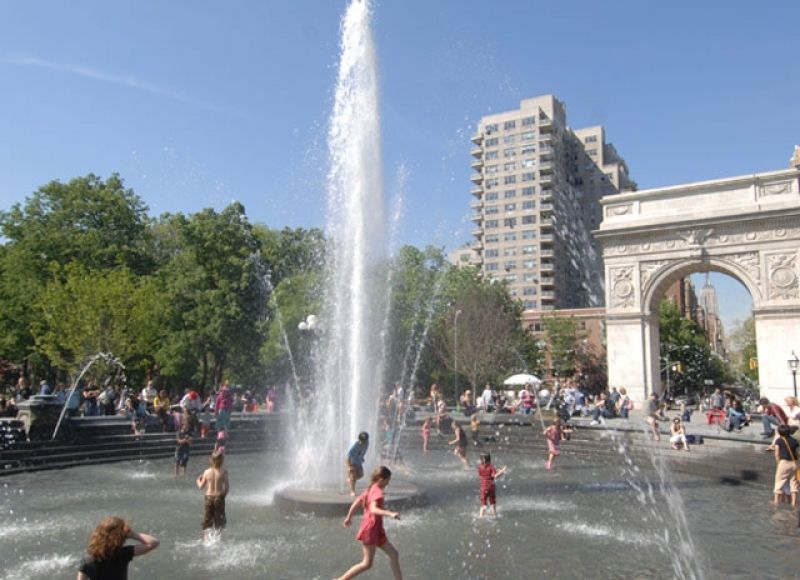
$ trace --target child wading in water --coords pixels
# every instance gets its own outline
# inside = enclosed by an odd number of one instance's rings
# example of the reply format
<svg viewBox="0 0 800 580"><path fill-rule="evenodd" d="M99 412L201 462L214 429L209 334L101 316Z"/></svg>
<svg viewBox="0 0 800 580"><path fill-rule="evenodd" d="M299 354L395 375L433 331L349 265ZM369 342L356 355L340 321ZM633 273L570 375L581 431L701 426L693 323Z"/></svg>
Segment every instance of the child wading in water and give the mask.
<svg viewBox="0 0 800 580"><path fill-rule="evenodd" d="M472 415L470 422L470 428L474 445L476 446L480 445L479 437L480 421L476 410Z"/></svg>
<svg viewBox="0 0 800 580"><path fill-rule="evenodd" d="M387 516L393 519L399 519L399 513L383 509L384 499L383 490L388 486L391 476L391 472L386 466L380 466L372 473L370 486L353 502L343 523L344 527L349 527L354 513L358 507L363 507L364 513L356 538L362 542L363 560L349 569L339 580L347 580L355 577L371 568L373 563L376 548L381 548L389 558L392 572L395 580L402 580L402 575L399 563L399 554L396 548L388 541L383 525L383 517Z"/></svg>
<svg viewBox="0 0 800 580"><path fill-rule="evenodd" d="M180 429L176 436L175 463L175 476L181 475L185 475L190 453L190 447L192 440L189 431L189 424L185 417L183 418Z"/></svg>
<svg viewBox="0 0 800 580"><path fill-rule="evenodd" d="M548 459L546 463L546 469L550 470L552 467L552 463L556 456L560 455L559 445L561 440L568 437L572 430L569 428L564 427L560 419L555 419L551 425L543 431L547 441L549 453Z"/></svg>
<svg viewBox="0 0 800 580"><path fill-rule="evenodd" d="M426 453L428 452L428 444L431 432L431 418L426 418L423 423L421 430L423 442L423 452Z"/></svg>
<svg viewBox="0 0 800 580"><path fill-rule="evenodd" d="M197 487L201 490L205 488L203 531L203 540L208 540L209 529L222 530L226 524L225 501L229 488L229 482L227 470L222 467L224 456L220 453L215 453L210 456L210 467L196 479Z"/></svg>
<svg viewBox="0 0 800 580"><path fill-rule="evenodd" d="M491 459L490 454L486 453L480 456L481 463L478 468L478 472L480 479L480 517L484 516L487 504L491 506L492 514L496 517L496 493L495 480L502 476L506 471L508 467L504 466L498 470L491 464Z"/></svg>
<svg viewBox="0 0 800 580"><path fill-rule="evenodd" d="M466 456L466 450L468 443L466 435L462 427L458 423L453 422L455 440L449 441L449 445L455 445L454 454L460 458L466 468L469 468L469 462Z"/></svg>

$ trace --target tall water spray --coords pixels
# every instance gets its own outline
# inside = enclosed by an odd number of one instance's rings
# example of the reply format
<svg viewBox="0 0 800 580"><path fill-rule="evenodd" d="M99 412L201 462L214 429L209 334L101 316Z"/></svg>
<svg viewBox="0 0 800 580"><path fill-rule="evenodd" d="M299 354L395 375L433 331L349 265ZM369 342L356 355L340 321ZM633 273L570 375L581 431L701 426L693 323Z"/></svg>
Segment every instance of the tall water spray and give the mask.
<svg viewBox="0 0 800 580"><path fill-rule="evenodd" d="M299 435L300 476L311 484L324 485L342 481L344 454L347 446L362 430L370 432L375 442L376 413L382 370L381 352L385 273L384 203L376 52L371 29L371 8L369 0L352 0L342 20L340 62L328 138L330 165L327 178L328 200L326 233L328 244L326 259L327 280L320 322L318 357L312 405Z"/></svg>

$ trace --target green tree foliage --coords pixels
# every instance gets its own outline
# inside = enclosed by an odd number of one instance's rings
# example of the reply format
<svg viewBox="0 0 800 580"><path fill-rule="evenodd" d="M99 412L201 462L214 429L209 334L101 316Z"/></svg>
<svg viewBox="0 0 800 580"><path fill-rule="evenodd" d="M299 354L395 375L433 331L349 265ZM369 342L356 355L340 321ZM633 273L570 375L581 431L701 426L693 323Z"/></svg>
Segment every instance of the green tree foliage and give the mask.
<svg viewBox="0 0 800 580"><path fill-rule="evenodd" d="M166 218L180 241L179 247L161 270L161 279L171 306L166 326L166 341L159 353L162 373L168 376L181 376L189 372L195 382L204 387L221 382L225 378L235 380L248 374L258 359L258 351L263 338L268 296L262 276L267 268L259 259L260 244L254 235L241 204L233 203L219 213L209 208L187 218L180 214Z"/></svg>
<svg viewBox="0 0 800 580"><path fill-rule="evenodd" d="M130 189L125 189L122 180L115 174L105 181L91 174L65 183L54 181L38 190L22 204L16 204L8 211L0 213L0 232L6 240L0 255L0 348L5 356L18 361L27 367L29 362L38 359L31 330L36 322L37 311L30 306L40 302L40 295L55 276L64 271L59 267L75 263L95 272L121 267L129 268L134 274L146 274L154 268L148 253L148 223L145 204Z"/></svg>
<svg viewBox="0 0 800 580"><path fill-rule="evenodd" d="M91 271L74 262L56 271L32 307L35 314L32 328L36 349L48 358L56 367L75 373L90 356L100 352L112 352L125 363L129 370L142 377L159 342L159 322L162 318L165 303L160 295L157 279L147 276L136 276L127 268L99 271Z"/></svg>
<svg viewBox="0 0 800 580"><path fill-rule="evenodd" d="M576 369L576 358L578 350L577 322L573 317L549 316L542 319L547 338L553 371L556 376L564 377L573 374Z"/></svg>
<svg viewBox="0 0 800 580"><path fill-rule="evenodd" d="M260 243L264 260L269 265L272 284L276 287L286 278L302 273L319 271L324 265L324 236L321 230L317 228L307 229L302 228L274 230L256 224L252 230Z"/></svg>
<svg viewBox="0 0 800 580"><path fill-rule="evenodd" d="M757 361L757 352L755 328L755 320L752 315L731 332L730 336L731 348L730 356L731 360L732 371L736 377L740 377L744 376L749 381L758 382L758 367L751 368L751 360Z"/></svg>

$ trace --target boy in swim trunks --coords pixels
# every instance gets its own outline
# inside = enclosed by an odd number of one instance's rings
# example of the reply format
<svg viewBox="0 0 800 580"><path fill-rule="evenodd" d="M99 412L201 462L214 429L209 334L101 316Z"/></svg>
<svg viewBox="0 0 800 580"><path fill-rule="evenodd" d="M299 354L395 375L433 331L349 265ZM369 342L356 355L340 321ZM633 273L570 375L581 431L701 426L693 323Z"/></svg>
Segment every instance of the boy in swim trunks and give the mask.
<svg viewBox="0 0 800 580"><path fill-rule="evenodd" d="M210 467L199 476L196 482L199 489L205 489L203 531L203 541L207 540L210 529L221 530L226 526L225 503L226 496L229 490L229 482L227 470L222 467L224 456L219 453L213 453L210 459Z"/></svg>

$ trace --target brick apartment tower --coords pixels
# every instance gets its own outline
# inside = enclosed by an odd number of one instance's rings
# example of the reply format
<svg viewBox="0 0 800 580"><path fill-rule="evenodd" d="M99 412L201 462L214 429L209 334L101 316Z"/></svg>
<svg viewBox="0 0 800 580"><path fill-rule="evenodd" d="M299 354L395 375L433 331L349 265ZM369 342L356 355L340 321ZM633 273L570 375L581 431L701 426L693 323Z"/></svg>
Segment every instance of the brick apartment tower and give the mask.
<svg viewBox="0 0 800 580"><path fill-rule="evenodd" d="M472 139L472 220L475 224L471 263L480 268L485 277L508 280L510 292L523 302L525 310L548 310L602 306L604 299L602 254L591 233L601 222L599 199L604 196L637 189L629 176L627 166L611 144L606 142L602 125L574 130L567 126L565 106L551 94L521 101L519 109L483 117Z"/></svg>

